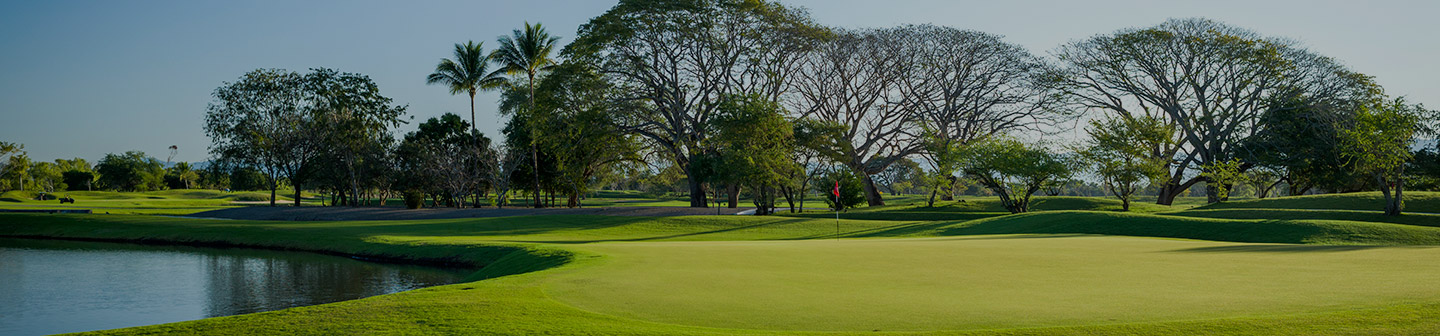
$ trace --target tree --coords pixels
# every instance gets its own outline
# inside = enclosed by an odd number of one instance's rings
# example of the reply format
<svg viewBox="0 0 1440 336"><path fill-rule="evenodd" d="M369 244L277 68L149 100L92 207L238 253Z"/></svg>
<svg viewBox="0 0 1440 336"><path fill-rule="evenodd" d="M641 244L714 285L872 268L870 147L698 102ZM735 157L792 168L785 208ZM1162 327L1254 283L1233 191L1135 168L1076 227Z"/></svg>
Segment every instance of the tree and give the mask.
<svg viewBox="0 0 1440 336"><path fill-rule="evenodd" d="M7 161L0 165L3 174L0 174L0 183L5 183L10 190L33 190L33 183L26 183L31 181L32 161L24 151L10 156Z"/></svg>
<svg viewBox="0 0 1440 336"><path fill-rule="evenodd" d="M1235 185L1248 182L1247 176L1242 170L1243 163L1237 159L1232 159L1225 161L1220 161L1208 164L1202 166L1202 170L1201 177L1206 178L1207 190L1214 190L1214 194L1219 202L1227 201Z"/></svg>
<svg viewBox="0 0 1440 336"><path fill-rule="evenodd" d="M0 162L0 178L14 174L11 169L20 169L18 165L13 168L9 163L14 157L24 155L23 144L13 143L0 141L0 158L4 158L6 160ZM0 188L4 188L7 184L0 180ZM16 189L14 188L5 188L8 189ZM28 164L26 166L28 169Z"/></svg>
<svg viewBox="0 0 1440 336"><path fill-rule="evenodd" d="M179 162L166 169L166 183L169 188L174 189L191 189L194 182L199 179L199 175L191 166L188 162Z"/></svg>
<svg viewBox="0 0 1440 336"><path fill-rule="evenodd" d="M492 166L489 161L494 154L489 153L491 140L480 133L458 115L447 113L438 118L432 118L418 125L417 131L406 134L398 149L397 158L402 169L407 172L404 184L406 189L430 193L443 193L447 202L456 207L463 207L465 195L478 190L478 186L485 182Z"/></svg>
<svg viewBox="0 0 1440 336"><path fill-rule="evenodd" d="M1134 194L1147 185L1159 185L1167 178L1165 167L1168 162L1153 155L1150 150L1167 146L1174 128L1159 119L1144 117L1135 119L1115 118L1103 120L1092 120L1087 132L1090 136L1089 144L1078 151L1090 164L1110 193L1122 201L1122 210L1128 211Z"/></svg>
<svg viewBox="0 0 1440 336"><path fill-rule="evenodd" d="M333 69L314 69L305 76L305 90L313 95L310 112L313 123L311 133L315 135L311 141L318 140L323 144L321 158L336 165L354 196L360 196L364 180L369 180L366 168L372 171L384 167L385 153L389 153L394 138L389 132L389 128L398 127L402 122L401 118L406 112L406 107L393 105L393 100L381 94L377 85L367 76L351 73L339 73ZM295 206L300 206L301 186L298 180L292 177L292 183L295 188ZM482 150L489 144L480 144Z"/></svg>
<svg viewBox="0 0 1440 336"><path fill-rule="evenodd" d="M1340 132L1348 125L1353 124L1356 112L1360 106L1382 94L1381 89L1364 77L1354 95L1345 98L1316 101L1302 97L1279 97L1261 116L1255 132L1241 143L1236 151L1237 157L1263 171L1272 171L1278 176L1266 177L1264 172L1255 176L1272 183L1258 186L1257 190L1268 190L1282 183L1287 183L1290 195L1300 195L1315 187L1333 191L1348 191L1359 190L1370 184L1370 176L1358 173L1340 152Z"/></svg>
<svg viewBox="0 0 1440 336"><path fill-rule="evenodd" d="M827 205L832 209L838 211L857 207L865 202L863 186L859 177L851 170L842 168L833 170L819 178L815 186L815 191L823 196ZM839 196L834 193L838 182Z"/></svg>
<svg viewBox="0 0 1440 336"><path fill-rule="evenodd" d="M345 160L343 166L351 176L356 176L357 151L388 134L384 134L388 128L398 125L406 107L391 105L391 100L379 94L378 86L367 76L317 67L305 75L276 69L255 70L243 76L240 81L223 85L214 92L215 101L209 105L206 115L206 133L212 140L210 151L222 164L255 168L267 175L271 193L271 206L275 204L280 179L288 179L295 190L295 205L300 206L304 174L313 170L312 166L322 155L331 154L331 159Z"/></svg>
<svg viewBox="0 0 1440 336"><path fill-rule="evenodd" d="M1396 216L1402 213L1406 163L1414 156L1411 146L1420 135L1432 134L1434 129L1429 123L1435 120L1435 111L1426 110L1422 105L1410 105L1402 97L1391 100L1383 100L1363 105L1356 115L1354 124L1341 132L1342 153L1362 172L1372 175L1384 198L1385 203L1383 211L1387 215Z"/></svg>
<svg viewBox="0 0 1440 336"><path fill-rule="evenodd" d="M535 96L536 76L542 72L551 69L556 63L550 56L559 38L550 36L539 22L532 26L527 21L523 30L514 30L511 36L502 36L497 39L501 46L491 54L492 60L502 67L495 72L502 72L515 76L525 76L527 83L528 109L532 114L535 109ZM532 164L537 167L539 158L536 141L539 137L532 124L531 129L531 152ZM539 208L543 207L539 196L540 184L539 174L535 174L533 181L536 192L534 198L534 207ZM529 118L533 122L540 118Z"/></svg>
<svg viewBox="0 0 1440 336"><path fill-rule="evenodd" d="M917 182L924 184L923 177L925 173L918 163L907 158L897 161L878 174L874 176L877 186L883 189L892 195L897 195L910 192Z"/></svg>
<svg viewBox="0 0 1440 336"><path fill-rule="evenodd" d="M1002 205L1012 213L1028 212L1031 196L1050 182L1066 178L1071 175L1073 169L1071 161L1061 155L1049 152L1038 146L1025 144L1013 139L1005 138L993 138L966 145L963 150L959 166L966 175L987 188L998 196Z"/></svg>
<svg viewBox="0 0 1440 336"><path fill-rule="evenodd" d="M426 77L426 84L439 84L448 87L452 95L466 93L470 97L471 116L470 121L473 128L475 124L474 97L478 91L496 89L503 85L504 79L496 74L487 72L487 68L492 56L483 52L483 43L476 43L468 40L465 44L455 44L454 59L443 59L438 63L434 72Z"/></svg>
<svg viewBox="0 0 1440 336"><path fill-rule="evenodd" d="M791 119L792 133L794 138L791 157L794 161L793 165L799 169L790 169L786 183L781 185L780 190L782 194L786 199L792 213L803 211L806 196L810 188L810 182L826 172L834 170L836 165L821 152L831 147L843 130L842 126L810 119Z"/></svg>
<svg viewBox="0 0 1440 336"><path fill-rule="evenodd" d="M785 91L801 57L813 40L825 34L804 12L767 1L741 0L623 0L610 10L581 26L575 42L565 48L564 55L598 65L602 72L622 93L622 99L637 102L636 108L618 111L613 117L626 132L639 135L661 150L687 175L695 175L698 167L691 166L692 159L705 153L702 143L710 136L704 130L720 101L730 94L758 94L774 101ZM700 180L692 178L688 180L691 207L706 207L708 203Z"/></svg>
<svg viewBox="0 0 1440 336"><path fill-rule="evenodd" d="M556 184L567 194L567 207L580 207L580 196L588 192L594 176L612 165L628 160L638 161L636 140L622 131L610 117L615 109L629 108L624 101L615 98L614 88L589 64L570 62L556 67L541 82L532 95L507 95L508 104L517 105L519 99L533 97L536 106L529 115L532 132L546 135L535 140L546 156L553 158ZM539 161L532 159L532 164Z"/></svg>
<svg viewBox="0 0 1440 336"><path fill-rule="evenodd" d="M64 181L62 172L55 163L43 162L35 162L29 170L29 175L35 190L52 193L58 190L66 190L67 186Z"/></svg>
<svg viewBox="0 0 1440 336"><path fill-rule="evenodd" d="M98 177L94 172L86 171L79 171L71 170L62 172L62 179L68 190L77 191L81 190L88 191L93 191L93 184Z"/></svg>
<svg viewBox="0 0 1440 336"><path fill-rule="evenodd" d="M1415 153L1406 170L1411 177L1411 185L1416 189L1421 190L1440 191L1440 141L1437 141L1431 146Z"/></svg>
<svg viewBox="0 0 1440 336"><path fill-rule="evenodd" d="M307 98L304 89L304 77L298 73L277 69L258 69L245 74L238 82L226 83L213 92L214 101L207 107L205 133L213 140L209 151L222 164L238 167L251 167L266 175L268 188L271 192L270 206L276 205L276 195L280 178L285 177L296 177L320 151L311 134L310 115L305 111Z"/></svg>
<svg viewBox="0 0 1440 336"><path fill-rule="evenodd" d="M952 198L955 192L953 188L959 179L955 174L961 167L966 144L950 141L933 132L926 132L926 152L932 168L929 172L924 173L921 179L929 191L930 195L927 200L927 207L934 207L937 195L943 195L942 200Z"/></svg>
<svg viewBox="0 0 1440 336"><path fill-rule="evenodd" d="M164 189L164 179L165 171L162 162L139 151L128 151L122 154L108 154L94 166L96 171L100 176L98 182L106 189L124 191L151 191Z"/></svg>
<svg viewBox="0 0 1440 336"><path fill-rule="evenodd" d="M1154 156L1172 161L1168 180L1160 189L1157 203L1168 205L1182 192L1206 178L1186 171L1233 158L1235 145L1255 130L1258 116L1272 106L1273 98L1302 96L1313 101L1325 101L1349 92L1360 78L1329 58L1313 54L1286 40L1264 37L1254 32L1206 19L1171 19L1155 27L1123 30L1064 45L1053 53L1061 62L1046 75L1050 84L1065 96L1076 109L1102 111L1123 118L1152 117L1176 125L1173 143L1153 150ZM1211 202L1219 200L1213 183L1206 183Z"/></svg>
<svg viewBox="0 0 1440 336"><path fill-rule="evenodd" d="M723 172L729 182L746 184L753 191L757 215L767 215L773 213L776 191L799 167L795 165L793 157L794 138L793 127L778 104L759 95L742 95L723 101L710 125L712 140L717 150L721 169L717 169L717 173Z"/></svg>
<svg viewBox="0 0 1440 336"><path fill-rule="evenodd" d="M839 126L841 130L830 145L820 148L822 154L854 171L861 180L868 203L873 207L884 204L871 176L882 171L893 162L921 151L922 142L915 140L911 130L920 113L916 104L908 104L901 88L914 56L897 47L900 33L895 30L835 31L833 37L820 44L817 49L802 60L803 66L795 75L794 93L801 117Z"/></svg>

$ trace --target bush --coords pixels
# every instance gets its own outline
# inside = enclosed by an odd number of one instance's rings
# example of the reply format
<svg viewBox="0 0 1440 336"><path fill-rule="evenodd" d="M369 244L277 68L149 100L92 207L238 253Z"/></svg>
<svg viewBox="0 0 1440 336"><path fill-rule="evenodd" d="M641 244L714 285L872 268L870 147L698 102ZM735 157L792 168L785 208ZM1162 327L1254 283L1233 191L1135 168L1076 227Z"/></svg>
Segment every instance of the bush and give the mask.
<svg viewBox="0 0 1440 336"><path fill-rule="evenodd" d="M407 191L403 193L403 197L406 208L411 209L419 209L422 207L424 199L424 194L420 192L416 191Z"/></svg>
<svg viewBox="0 0 1440 336"><path fill-rule="evenodd" d="M865 202L863 191L862 182L858 175L847 169L841 169L827 174L816 181L816 191L820 193L824 198L827 205L832 209L843 209L854 208ZM835 196L833 192L837 180L840 185L839 205L836 204Z"/></svg>

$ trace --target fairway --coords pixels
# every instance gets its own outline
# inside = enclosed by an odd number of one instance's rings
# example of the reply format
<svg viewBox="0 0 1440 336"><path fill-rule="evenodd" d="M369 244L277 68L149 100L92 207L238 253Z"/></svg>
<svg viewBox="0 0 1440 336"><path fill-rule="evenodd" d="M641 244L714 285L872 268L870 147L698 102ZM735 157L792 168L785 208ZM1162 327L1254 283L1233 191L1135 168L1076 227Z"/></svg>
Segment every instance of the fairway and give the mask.
<svg viewBox="0 0 1440 336"><path fill-rule="evenodd" d="M1000 235L943 238L783 241L602 243L573 247L607 256L593 266L559 275L543 287L552 299L590 311L662 323L740 329L812 331L917 331L1089 325L1239 317L1331 311L1440 300L1440 248L1251 244L1131 237L1044 235Z"/></svg>

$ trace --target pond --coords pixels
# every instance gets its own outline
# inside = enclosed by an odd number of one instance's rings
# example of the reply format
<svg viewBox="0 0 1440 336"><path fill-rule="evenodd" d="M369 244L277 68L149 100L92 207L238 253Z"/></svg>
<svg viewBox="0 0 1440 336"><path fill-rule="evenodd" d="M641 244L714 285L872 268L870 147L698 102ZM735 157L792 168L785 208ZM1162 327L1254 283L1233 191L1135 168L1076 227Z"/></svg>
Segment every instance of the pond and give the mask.
<svg viewBox="0 0 1440 336"><path fill-rule="evenodd" d="M366 262L343 257L306 253L240 249L202 248L19 239L0 239L0 335L37 335L130 327L267 311L348 300L458 282L471 271Z"/></svg>

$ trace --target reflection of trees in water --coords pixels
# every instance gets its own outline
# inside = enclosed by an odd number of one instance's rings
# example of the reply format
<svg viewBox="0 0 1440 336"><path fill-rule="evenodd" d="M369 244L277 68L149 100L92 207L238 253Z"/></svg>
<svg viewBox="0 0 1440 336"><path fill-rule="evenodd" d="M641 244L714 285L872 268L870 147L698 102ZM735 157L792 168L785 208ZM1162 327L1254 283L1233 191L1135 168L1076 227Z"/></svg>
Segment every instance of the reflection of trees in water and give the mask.
<svg viewBox="0 0 1440 336"><path fill-rule="evenodd" d="M330 256L276 253L272 256L257 257L220 254L207 254L201 263L207 278L206 316L226 316L341 301L456 282L460 276L433 269L388 265L379 265Z"/></svg>
<svg viewBox="0 0 1440 336"><path fill-rule="evenodd" d="M21 279L24 269L23 257L17 253L4 248L0 248L0 304L21 302L24 291ZM4 317L7 309L0 308L0 317Z"/></svg>

